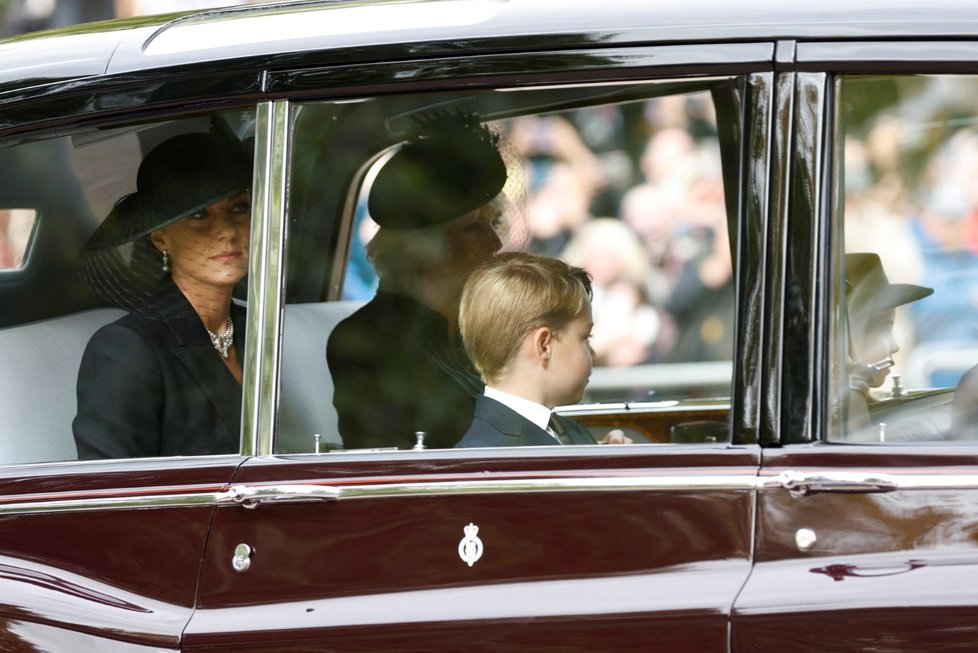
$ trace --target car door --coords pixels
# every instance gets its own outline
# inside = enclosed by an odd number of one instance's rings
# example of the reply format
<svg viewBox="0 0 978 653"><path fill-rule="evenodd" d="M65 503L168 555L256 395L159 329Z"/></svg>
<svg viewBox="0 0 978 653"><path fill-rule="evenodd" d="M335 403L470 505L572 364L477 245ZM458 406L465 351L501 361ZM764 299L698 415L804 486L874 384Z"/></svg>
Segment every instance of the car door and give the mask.
<svg viewBox="0 0 978 653"><path fill-rule="evenodd" d="M80 362L90 337L98 329L125 315L123 310L105 305L79 278L77 257L89 235L133 182L142 152L139 138L160 129L194 129L211 123L212 114L172 115L152 121L123 118L117 124L80 125L62 117L56 129L43 126L44 111L37 108L31 134L5 138L0 146L0 202L5 214L26 217L2 222L4 241L16 243L19 254L0 269L3 311L0 329L0 595L0 649L30 651L176 651L192 612L201 560L215 505L227 497L227 485L242 459L237 453L196 457L150 456L144 459L79 461L73 436ZM89 380L98 391L112 393L99 378ZM146 401L159 400L147 390ZM128 401L139 398L138 387ZM107 419L104 433L113 431Z"/></svg>
<svg viewBox="0 0 978 653"><path fill-rule="evenodd" d="M306 101L272 101L259 111L257 150L268 162L257 200L268 246L265 277L251 280L252 300L269 308L257 338L263 386L249 406L260 437L259 454L237 470L231 490L237 505L219 506L204 557L198 604L184 641L189 650L225 651L497 649L727 651L729 611L750 570L754 490L760 458L756 442L760 380L762 256L770 145L771 75L748 72L769 65L774 46L761 43L703 49L698 46L488 57L403 63L270 74L270 88L301 91ZM710 151L698 150L721 191L710 195L721 221L710 242L728 257L730 303L700 299L702 339L675 347L677 359L595 368L591 399L569 411L601 438L611 428L623 428L635 444L462 450L383 447L361 451L344 447L329 392L345 379L330 376L324 353L332 328L371 299L353 292L365 230L359 211L375 167L397 143L397 121L433 109L463 108L513 136L517 122L565 126L577 120L635 116L639 126L671 106L681 107L683 137L708 124ZM511 138L500 148L554 169L560 161L528 153ZM628 155L622 147L599 152L590 144L582 158L607 163ZM528 206L542 187L527 182L521 191ZM588 80L618 80L601 84L573 81L577 70L588 70ZM362 80L373 79L385 93L373 95ZM690 232L678 230L666 237L676 244ZM717 345L718 360L706 356L707 344ZM392 435L406 426L391 422ZM722 62L723 75L709 77Z"/></svg>
<svg viewBox="0 0 978 653"><path fill-rule="evenodd" d="M788 246L786 255L786 302L778 438L764 451L757 507L755 567L734 609L731 650L919 651L963 651L973 648L976 562L976 474L970 368L975 364L973 314L977 268L968 230L975 206L969 174L976 107L975 58L968 43L866 42L852 43L799 43L794 57L798 71L784 74L796 123ZM868 261L874 281L861 271Z"/></svg>
<svg viewBox="0 0 978 653"><path fill-rule="evenodd" d="M194 590L213 507L222 497L238 460L210 460L195 461L84 463L14 466L3 468L0 541L3 595L0 639L23 650L65 651L83 648L108 651L179 651L180 638L194 607Z"/></svg>

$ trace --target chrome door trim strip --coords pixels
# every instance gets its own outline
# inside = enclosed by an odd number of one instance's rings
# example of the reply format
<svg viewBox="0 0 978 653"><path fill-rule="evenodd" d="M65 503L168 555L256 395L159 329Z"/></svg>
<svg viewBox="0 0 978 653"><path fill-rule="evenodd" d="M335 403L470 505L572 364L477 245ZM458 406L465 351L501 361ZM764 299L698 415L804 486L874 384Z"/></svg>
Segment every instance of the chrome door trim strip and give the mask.
<svg viewBox="0 0 978 653"><path fill-rule="evenodd" d="M336 484L327 482L311 483L236 484L219 491L203 488L199 491L165 492L166 488L159 488L159 493L120 490L117 494L74 492L47 495L42 499L36 495L0 497L0 516L12 514L168 508L173 507L241 506L248 508L271 503L332 502L351 499L466 494L522 493L548 491L574 492L591 491L636 491L647 490L670 491L717 491L728 490L751 491L755 489L757 477L748 475L703 475L699 476L648 476L513 478L468 480L464 478L415 482L385 482L383 478L358 483L353 478Z"/></svg>
<svg viewBox="0 0 978 653"><path fill-rule="evenodd" d="M173 492L171 488L157 488L158 492L123 490L115 492L68 492L55 494L0 497L0 516L17 514L187 507L241 506L251 508L265 504L306 502L327 503L351 499L474 494L502 494L542 492L671 491L787 491L797 495L820 493L868 493L907 490L978 490L978 474L949 473L895 474L830 470L800 472L789 471L773 476L758 476L742 474L694 475L629 475L578 477L471 479L463 478L439 480L386 482L383 478L367 480L347 479L337 482L305 483L237 484L218 490L210 486Z"/></svg>
<svg viewBox="0 0 978 653"><path fill-rule="evenodd" d="M638 476L547 478L491 480L467 480L385 484L362 484L337 487L339 500L374 497L448 495L457 494L490 494L556 491L563 492L606 491L637 491L646 490L669 491L754 490L756 477L745 475L713 475L709 476Z"/></svg>
<svg viewBox="0 0 978 653"><path fill-rule="evenodd" d="M130 509L140 510L144 509L204 507L216 506L228 493L224 491L191 490L158 494L134 493L128 490L119 490L116 494L98 493L102 496L93 496L89 493L81 492L67 492L44 499L37 499L35 494L24 497L4 497L0 506L0 516L9 515L102 511Z"/></svg>
<svg viewBox="0 0 978 653"><path fill-rule="evenodd" d="M786 470L774 476L762 476L757 479L757 489L762 490L786 490L797 496L802 496L819 493L880 493L904 490L965 490L978 489L978 474L902 473L889 473L866 470L862 471L830 469L831 470L808 470L804 471Z"/></svg>

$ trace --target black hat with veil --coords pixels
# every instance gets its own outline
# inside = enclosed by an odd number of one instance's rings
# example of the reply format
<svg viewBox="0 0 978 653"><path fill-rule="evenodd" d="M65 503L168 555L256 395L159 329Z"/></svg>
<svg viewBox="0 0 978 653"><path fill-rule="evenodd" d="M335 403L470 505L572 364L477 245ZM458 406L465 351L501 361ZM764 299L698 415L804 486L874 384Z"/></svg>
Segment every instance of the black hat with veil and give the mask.
<svg viewBox="0 0 978 653"><path fill-rule="evenodd" d="M188 132L171 137L154 147L141 161L136 177L136 190L118 200L109 213L82 248L80 274L91 288L110 303L135 313L160 312L153 300L166 276L162 254L149 239L151 233L198 212L217 202L251 189L253 169L253 151L227 130L212 130L207 132Z"/></svg>
<svg viewBox="0 0 978 653"><path fill-rule="evenodd" d="M521 241L528 238L525 212L525 186L524 161L498 126L481 122L477 115L460 110L435 109L390 120L389 128L404 139L379 170L372 184L368 200L368 213L380 227L393 231L417 230L442 225L496 200L505 208L503 231L504 250L507 240Z"/></svg>

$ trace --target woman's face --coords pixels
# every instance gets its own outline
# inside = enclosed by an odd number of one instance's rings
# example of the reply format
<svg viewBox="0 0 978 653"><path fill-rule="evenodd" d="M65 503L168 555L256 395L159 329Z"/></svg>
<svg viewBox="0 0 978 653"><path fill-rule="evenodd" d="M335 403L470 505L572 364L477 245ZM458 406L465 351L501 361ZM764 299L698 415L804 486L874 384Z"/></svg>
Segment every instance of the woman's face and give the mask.
<svg viewBox="0 0 978 653"><path fill-rule="evenodd" d="M173 281L183 287L194 284L212 287L224 287L233 286L247 274L251 218L251 200L249 192L243 192L227 199L219 201L196 213L152 233L151 238L157 248L167 252Z"/></svg>
<svg viewBox="0 0 978 653"><path fill-rule="evenodd" d="M445 237L449 264L456 277L463 282L473 270L490 259L502 246L497 230L500 226L502 218L502 210L500 201L496 200L446 224L445 229Z"/></svg>

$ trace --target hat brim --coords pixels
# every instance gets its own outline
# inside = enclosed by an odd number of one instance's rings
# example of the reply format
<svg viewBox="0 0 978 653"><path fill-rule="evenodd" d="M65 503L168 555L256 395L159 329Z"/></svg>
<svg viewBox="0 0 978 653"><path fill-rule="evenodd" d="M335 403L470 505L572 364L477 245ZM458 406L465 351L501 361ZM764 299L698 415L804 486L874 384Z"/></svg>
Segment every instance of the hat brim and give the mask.
<svg viewBox="0 0 978 653"><path fill-rule="evenodd" d="M870 313L877 313L893 309L920 300L933 294L934 290L930 288L911 284L889 284L874 295L865 310Z"/></svg>
<svg viewBox="0 0 978 653"><path fill-rule="evenodd" d="M83 252L89 254L124 245L251 187L253 172L253 155L242 141L226 134L214 132L186 132L168 139L151 150L141 162L136 177L136 191L120 199L83 248Z"/></svg>
<svg viewBox="0 0 978 653"><path fill-rule="evenodd" d="M217 188L191 187L174 189L172 197L129 195L119 202L87 241L83 249L83 253L94 253L121 246L192 215L216 203L250 190L250 186L239 179L228 181Z"/></svg>
<svg viewBox="0 0 978 653"><path fill-rule="evenodd" d="M435 114L422 120L416 133L411 135L380 169L372 185L368 200L369 215L382 227L394 230L422 229L449 222L486 205L497 197L507 181L507 167L498 149L498 136L473 116L461 114Z"/></svg>
<svg viewBox="0 0 978 653"><path fill-rule="evenodd" d="M909 284L890 284L882 293L879 303L882 310L893 308L920 300L933 294L934 290L931 288Z"/></svg>

